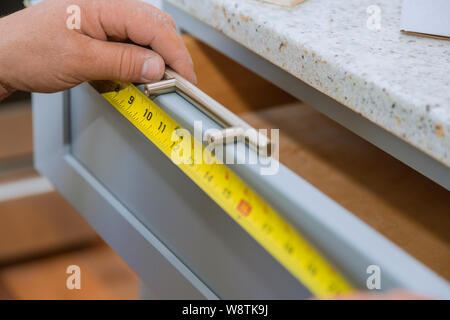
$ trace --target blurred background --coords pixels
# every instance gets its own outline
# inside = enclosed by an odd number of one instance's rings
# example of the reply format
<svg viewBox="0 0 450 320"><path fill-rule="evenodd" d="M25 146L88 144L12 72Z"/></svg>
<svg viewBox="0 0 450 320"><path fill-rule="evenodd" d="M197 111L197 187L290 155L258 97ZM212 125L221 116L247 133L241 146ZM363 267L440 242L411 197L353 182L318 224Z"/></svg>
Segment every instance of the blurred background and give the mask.
<svg viewBox="0 0 450 320"><path fill-rule="evenodd" d="M110 247L100 239L96 233L52 187L50 183L33 169L31 94L22 92L17 92L0 103L0 299L138 299L138 279L132 271ZM81 290L67 290L66 285L67 274L66 270L69 265L78 265L81 270ZM19 0L0 1L0 17L23 8L23 2Z"/></svg>

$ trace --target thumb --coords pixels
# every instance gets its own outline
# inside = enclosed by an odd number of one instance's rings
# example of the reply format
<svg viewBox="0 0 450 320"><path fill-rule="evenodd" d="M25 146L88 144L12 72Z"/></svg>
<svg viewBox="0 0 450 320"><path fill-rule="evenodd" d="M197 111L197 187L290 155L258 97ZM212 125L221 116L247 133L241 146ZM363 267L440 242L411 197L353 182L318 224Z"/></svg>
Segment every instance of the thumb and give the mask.
<svg viewBox="0 0 450 320"><path fill-rule="evenodd" d="M124 43L103 41L91 39L88 48L84 51L88 53L86 61L82 64L81 77L90 80L116 80L132 82L152 82L162 79L165 68L165 63L162 57L154 51L136 45Z"/></svg>

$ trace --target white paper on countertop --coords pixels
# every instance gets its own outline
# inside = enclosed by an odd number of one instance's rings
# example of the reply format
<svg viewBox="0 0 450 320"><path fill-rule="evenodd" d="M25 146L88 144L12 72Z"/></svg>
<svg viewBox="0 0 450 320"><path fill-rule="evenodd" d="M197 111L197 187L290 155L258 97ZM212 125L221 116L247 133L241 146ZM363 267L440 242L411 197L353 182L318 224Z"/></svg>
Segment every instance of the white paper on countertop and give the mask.
<svg viewBox="0 0 450 320"><path fill-rule="evenodd" d="M439 36L450 37L450 0L403 0L401 27L403 31L420 33Z"/></svg>

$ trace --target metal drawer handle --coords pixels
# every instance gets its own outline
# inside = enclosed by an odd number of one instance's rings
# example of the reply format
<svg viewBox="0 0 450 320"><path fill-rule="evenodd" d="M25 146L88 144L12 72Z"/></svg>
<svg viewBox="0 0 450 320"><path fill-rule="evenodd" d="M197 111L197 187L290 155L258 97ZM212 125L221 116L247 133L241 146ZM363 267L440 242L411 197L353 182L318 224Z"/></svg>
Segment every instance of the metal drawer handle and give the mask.
<svg viewBox="0 0 450 320"><path fill-rule="evenodd" d="M144 93L150 98L163 94L175 91L194 104L211 117L220 123L225 127L219 134L211 134L206 137L209 143L220 144L234 142L235 138L245 138L249 146L263 155L267 155L273 147L269 138L251 126L246 122L219 103L210 97L198 88L170 68L166 68L164 76L164 80L157 82L144 85ZM246 134L247 130L251 130L252 134Z"/></svg>

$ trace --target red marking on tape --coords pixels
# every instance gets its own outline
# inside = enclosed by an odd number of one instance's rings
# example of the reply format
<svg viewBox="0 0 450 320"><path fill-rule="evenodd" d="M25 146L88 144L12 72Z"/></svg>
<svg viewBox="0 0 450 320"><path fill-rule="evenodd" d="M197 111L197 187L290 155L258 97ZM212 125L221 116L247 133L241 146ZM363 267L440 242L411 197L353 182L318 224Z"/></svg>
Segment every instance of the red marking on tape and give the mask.
<svg viewBox="0 0 450 320"><path fill-rule="evenodd" d="M250 213L252 209L251 205L246 201L243 199L241 199L237 207L238 211L244 215L244 216L248 216Z"/></svg>

